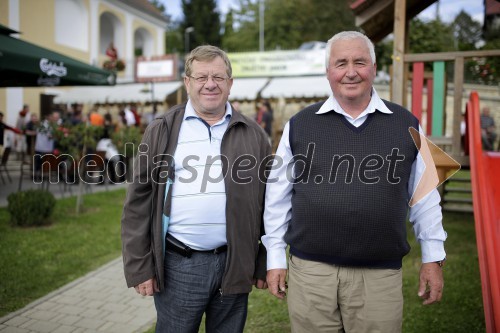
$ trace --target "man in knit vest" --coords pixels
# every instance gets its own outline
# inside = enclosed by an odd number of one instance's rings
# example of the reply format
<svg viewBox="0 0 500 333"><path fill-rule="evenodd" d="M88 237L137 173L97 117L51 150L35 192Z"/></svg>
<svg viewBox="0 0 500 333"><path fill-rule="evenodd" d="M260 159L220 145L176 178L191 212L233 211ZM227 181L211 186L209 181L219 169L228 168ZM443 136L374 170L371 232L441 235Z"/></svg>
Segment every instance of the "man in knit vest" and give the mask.
<svg viewBox="0 0 500 333"><path fill-rule="evenodd" d="M264 219L266 235L262 239L267 249L267 281L270 293L281 299L286 295L286 276L288 272L288 307L293 332L400 332L402 327L402 259L409 251L405 224L408 215L422 250L422 261L418 294L426 305L440 301L443 289L442 265L445 259L444 242L447 234L443 229L439 195L436 189L409 208L409 202L425 169L423 159L413 141L409 131L412 127L421 131L417 120L408 110L380 98L373 86L376 70L374 46L366 36L358 32L349 31L336 34L328 42L326 50L326 74L333 93L326 101L309 106L291 118L285 127L276 155L277 162L269 175L266 195ZM290 246L289 267L287 271L286 246Z"/></svg>

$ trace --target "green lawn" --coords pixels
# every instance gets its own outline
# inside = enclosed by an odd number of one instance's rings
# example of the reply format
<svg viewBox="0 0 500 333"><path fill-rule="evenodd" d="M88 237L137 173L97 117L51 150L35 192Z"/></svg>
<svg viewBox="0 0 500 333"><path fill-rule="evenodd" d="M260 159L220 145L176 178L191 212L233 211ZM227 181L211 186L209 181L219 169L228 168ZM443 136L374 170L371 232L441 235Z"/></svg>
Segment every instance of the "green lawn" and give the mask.
<svg viewBox="0 0 500 333"><path fill-rule="evenodd" d="M52 219L52 224L46 227L30 228L13 228L8 224L9 214L5 208L0 209L0 317L23 307L33 301L91 271L119 256L121 252L120 229L120 219L125 193L124 189L93 194L85 196L85 211L77 217L75 214L76 198L69 198L58 200Z"/></svg>
<svg viewBox="0 0 500 333"><path fill-rule="evenodd" d="M79 216L74 215L75 198L58 200L51 226L39 228L12 228L8 223L8 214L6 209L0 209L0 281L0 316L16 310L113 259L120 255L120 218L125 191L120 190L87 195L85 199L85 212ZM423 307L417 295L418 285L418 272L420 265L420 250L414 241L413 233L409 228L409 238L413 249L404 261L404 332L484 332L485 329L473 216L469 214L445 213L444 225L448 235L446 246L448 261L444 269L445 283L444 296L441 304ZM248 319L245 332L260 333L289 332L289 327L286 303L276 299L264 291L255 290L250 297Z"/></svg>

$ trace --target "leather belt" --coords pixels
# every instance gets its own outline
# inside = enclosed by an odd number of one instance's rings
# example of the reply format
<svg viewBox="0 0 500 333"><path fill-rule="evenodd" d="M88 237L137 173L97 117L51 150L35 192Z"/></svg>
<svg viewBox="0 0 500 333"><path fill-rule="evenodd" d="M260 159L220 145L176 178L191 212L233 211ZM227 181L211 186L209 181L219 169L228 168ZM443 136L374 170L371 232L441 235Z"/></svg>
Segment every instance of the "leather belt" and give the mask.
<svg viewBox="0 0 500 333"><path fill-rule="evenodd" d="M166 238L166 248L171 250L185 257L190 258L193 253L208 253L219 254L227 251L227 244L211 250L199 250L193 249L188 246L171 235L167 233Z"/></svg>

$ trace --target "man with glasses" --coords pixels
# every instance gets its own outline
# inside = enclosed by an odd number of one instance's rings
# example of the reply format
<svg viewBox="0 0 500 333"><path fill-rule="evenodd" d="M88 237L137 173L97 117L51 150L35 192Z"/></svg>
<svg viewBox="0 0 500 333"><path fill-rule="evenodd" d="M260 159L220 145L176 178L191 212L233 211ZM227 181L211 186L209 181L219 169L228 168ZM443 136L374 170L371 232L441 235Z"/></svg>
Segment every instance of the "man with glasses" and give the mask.
<svg viewBox="0 0 500 333"><path fill-rule="evenodd" d="M156 119L147 127L135 163L133 183L129 186L122 219L122 233L124 268L127 284L143 296L154 295L157 317L156 332L198 332L204 313L206 332L243 332L247 311L248 295L254 285L258 288L266 288L266 262L265 249L259 242L263 229L262 215L265 186L265 163L270 150L266 134L258 124L233 109L227 99L233 82L231 65L225 53L217 47L206 45L195 48L186 59L184 83L189 96L188 102L174 107L162 117Z"/></svg>

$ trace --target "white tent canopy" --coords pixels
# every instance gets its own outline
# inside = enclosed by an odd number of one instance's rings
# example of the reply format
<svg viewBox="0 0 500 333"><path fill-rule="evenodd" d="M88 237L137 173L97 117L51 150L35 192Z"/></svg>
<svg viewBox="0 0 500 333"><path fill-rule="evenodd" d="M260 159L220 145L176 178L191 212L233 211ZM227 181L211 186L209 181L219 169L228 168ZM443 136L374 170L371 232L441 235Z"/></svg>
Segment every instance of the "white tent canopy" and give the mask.
<svg viewBox="0 0 500 333"><path fill-rule="evenodd" d="M154 94L154 101L161 102L165 100L166 96L176 91L182 84L181 80L172 82L153 83L154 93L150 92L152 86L149 82L145 84L139 83L118 85L110 87L103 86L101 87L76 87L63 91L59 91L57 95L54 99L54 103L77 103L88 104L101 103L99 104L108 103L151 102Z"/></svg>
<svg viewBox="0 0 500 333"><path fill-rule="evenodd" d="M233 81L233 86L232 86L229 98L231 100L252 100L256 99L257 95L262 88L264 88L270 79L268 78L235 78Z"/></svg>
<svg viewBox="0 0 500 333"><path fill-rule="evenodd" d="M274 98L323 98L329 96L331 93L330 87L325 75L319 76L265 78L235 78L233 84L229 98L231 101L236 100L255 100L261 91L261 97L269 99ZM105 103L122 103L139 102L143 103L152 101L153 96L150 83L135 83L112 86L76 87L65 90L61 89L52 89L50 93L58 95L54 98L54 103L80 103L84 104ZM183 86L183 81L154 83L154 101L161 102L165 100L166 96L174 92Z"/></svg>
<svg viewBox="0 0 500 333"><path fill-rule="evenodd" d="M292 77L287 77L273 78L269 84L262 90L262 98L321 98L329 96L332 92L325 74L320 76Z"/></svg>

